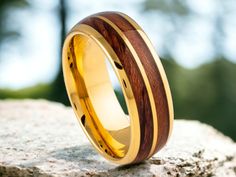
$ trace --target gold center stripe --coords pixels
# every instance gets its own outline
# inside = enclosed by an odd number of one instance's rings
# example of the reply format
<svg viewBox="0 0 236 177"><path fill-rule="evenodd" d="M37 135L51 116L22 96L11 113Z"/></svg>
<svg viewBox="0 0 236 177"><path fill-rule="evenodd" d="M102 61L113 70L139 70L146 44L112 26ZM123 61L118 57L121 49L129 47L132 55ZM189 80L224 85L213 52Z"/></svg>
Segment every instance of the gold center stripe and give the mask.
<svg viewBox="0 0 236 177"><path fill-rule="evenodd" d="M120 29L113 23L109 20L104 17L100 16L95 16L103 20L113 27L117 32L120 36L125 42L130 50L135 59L136 63L137 64L139 68L144 81L145 85L147 89L148 94L151 106L152 113L153 129L153 139L152 146L150 152L148 156L149 156L154 152L157 141L158 133L158 126L156 110L154 99L151 88L150 84L143 66L135 50L130 42Z"/></svg>

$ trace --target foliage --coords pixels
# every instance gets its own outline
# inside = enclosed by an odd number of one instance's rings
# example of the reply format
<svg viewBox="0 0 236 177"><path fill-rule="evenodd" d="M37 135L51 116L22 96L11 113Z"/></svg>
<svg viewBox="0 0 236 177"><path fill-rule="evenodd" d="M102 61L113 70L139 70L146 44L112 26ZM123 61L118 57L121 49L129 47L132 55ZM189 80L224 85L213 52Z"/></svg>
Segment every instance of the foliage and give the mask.
<svg viewBox="0 0 236 177"><path fill-rule="evenodd" d="M44 84L40 84L38 85L22 89L17 90L5 89L0 89L0 99L17 99L32 98L36 98L34 99L41 98L45 98L45 99L50 97L51 90L51 85Z"/></svg>
<svg viewBox="0 0 236 177"><path fill-rule="evenodd" d="M144 4L144 10L146 11L155 10L159 11L163 13L167 13L169 14L171 13L175 15L179 15L184 16L182 15L187 15L191 12L190 11L185 1L181 0L168 0L170 1L162 0L146 0Z"/></svg>
<svg viewBox="0 0 236 177"><path fill-rule="evenodd" d="M234 120L236 113L236 108L235 110L236 102L236 64L224 59L219 59L209 63L201 66L195 69L187 69L182 67L176 63L172 60L163 60L163 64L164 64L172 91L175 111L175 118L196 119L207 123L212 125L226 134L236 139L236 123Z"/></svg>
<svg viewBox="0 0 236 177"><path fill-rule="evenodd" d="M18 37L19 35L19 33L17 31L13 30L7 25L6 26L6 21L8 18L9 9L14 9L21 8L29 6L29 3L25 0L0 0L0 27L1 25L0 32L0 44L5 39L9 37Z"/></svg>

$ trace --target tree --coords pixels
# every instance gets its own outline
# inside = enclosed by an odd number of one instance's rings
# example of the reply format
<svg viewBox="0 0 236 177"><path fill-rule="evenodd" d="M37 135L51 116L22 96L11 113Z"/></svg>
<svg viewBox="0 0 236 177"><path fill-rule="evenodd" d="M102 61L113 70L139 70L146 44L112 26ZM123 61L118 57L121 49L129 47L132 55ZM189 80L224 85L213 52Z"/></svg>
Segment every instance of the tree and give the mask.
<svg viewBox="0 0 236 177"><path fill-rule="evenodd" d="M64 0L59 0L58 13L58 20L60 24L61 27L60 32L60 43L59 58L60 63L59 61L60 68L59 66L59 71L55 80L52 84L52 88L51 99L56 101L63 102L63 103L68 105L69 103L68 99L64 82L63 74L61 64L61 60L62 49L64 41L66 34L66 24L67 12L67 8L66 1Z"/></svg>

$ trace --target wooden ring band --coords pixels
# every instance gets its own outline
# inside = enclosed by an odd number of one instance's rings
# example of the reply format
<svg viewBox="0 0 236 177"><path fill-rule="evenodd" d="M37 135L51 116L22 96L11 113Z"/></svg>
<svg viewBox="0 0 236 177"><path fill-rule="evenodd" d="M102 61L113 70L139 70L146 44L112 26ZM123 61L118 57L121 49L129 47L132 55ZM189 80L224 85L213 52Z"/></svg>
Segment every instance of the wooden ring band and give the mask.
<svg viewBox="0 0 236 177"><path fill-rule="evenodd" d="M86 134L99 153L112 162L120 164L128 164L140 162L149 158L163 147L166 143L171 133L173 121L173 107L171 93L166 75L160 60L147 36L138 24L125 14L118 12L102 12L87 17L74 26L68 35L64 43L63 52L63 67L64 77L68 95L72 106ZM129 110L130 120L127 133L127 127L122 129L115 129L119 126L111 125L110 130L101 119L101 115L106 115L107 110L112 115L106 107L104 100L109 97L104 98L105 93L101 91L94 91L99 89L94 86L93 82L98 82L102 88L106 88L99 79L95 80L96 74L91 74L94 72L102 74L104 67L102 66L103 60L99 61L101 64L101 68L96 58L101 58L97 48L99 48L108 59L119 78L124 96ZM102 95L103 99L98 96L98 93ZM96 110L96 106L101 108ZM104 118L108 121L108 118Z"/></svg>

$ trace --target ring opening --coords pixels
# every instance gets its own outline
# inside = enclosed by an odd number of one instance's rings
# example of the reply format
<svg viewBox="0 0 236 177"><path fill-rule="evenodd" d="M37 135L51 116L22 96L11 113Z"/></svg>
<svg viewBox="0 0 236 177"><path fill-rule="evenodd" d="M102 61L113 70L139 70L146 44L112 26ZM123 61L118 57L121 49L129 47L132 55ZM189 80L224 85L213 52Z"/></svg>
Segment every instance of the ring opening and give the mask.
<svg viewBox="0 0 236 177"><path fill-rule="evenodd" d="M83 112L82 116L79 119L83 127L87 134L93 141L100 151L109 156L115 158L123 158L129 149L130 141L130 120L125 102L121 95L118 95L114 90L114 82L112 84L113 76L122 77L117 73L123 70L122 65L116 61L111 60L94 40L82 34L77 34L72 37L67 46L66 50L67 60L62 62L63 64L67 80L66 79L67 90L74 110ZM118 78L120 86L128 90L129 85L126 78Z"/></svg>

